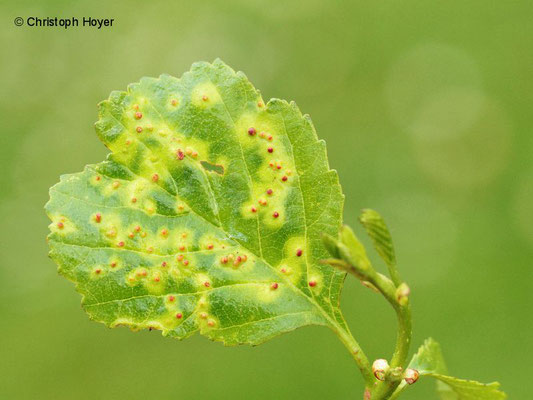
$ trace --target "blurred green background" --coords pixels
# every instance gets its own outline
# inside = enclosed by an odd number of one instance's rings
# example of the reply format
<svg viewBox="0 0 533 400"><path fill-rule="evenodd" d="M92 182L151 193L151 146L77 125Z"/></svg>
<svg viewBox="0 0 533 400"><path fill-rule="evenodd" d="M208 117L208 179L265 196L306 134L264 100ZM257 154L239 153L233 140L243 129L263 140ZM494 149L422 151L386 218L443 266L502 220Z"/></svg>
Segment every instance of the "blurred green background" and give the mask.
<svg viewBox="0 0 533 400"><path fill-rule="evenodd" d="M335 336L325 328L307 327L257 347L226 348L196 335L184 343L163 338L156 332L132 333L125 328L110 330L87 319L72 284L57 275L55 265L47 257L47 219L43 210L50 186L57 182L60 174L80 171L85 164L102 161L107 151L95 136L96 103L143 76L180 75L195 61L219 57L238 70L243 70L264 96L295 100L303 111L311 115L320 137L327 140L331 166L338 169L346 196L345 221L355 226L359 209L372 206L384 215L392 230L403 275L413 289L414 348L430 335L442 343L451 374L483 381L499 380L512 399L531 399L532 351L533 162L532 106L533 102L533 4L529 1L284 1L235 0L213 1L46 1L8 0L1 3L0 112L2 116L0 194L0 399L361 399L362 382L355 364ZM353 331L371 358L389 357L394 344L395 326L394 315L382 299L348 278L343 295L343 309ZM12 20L17 16L100 17L116 18L112 29L15 27ZM432 382L419 382L406 393L405 399L435 399Z"/></svg>

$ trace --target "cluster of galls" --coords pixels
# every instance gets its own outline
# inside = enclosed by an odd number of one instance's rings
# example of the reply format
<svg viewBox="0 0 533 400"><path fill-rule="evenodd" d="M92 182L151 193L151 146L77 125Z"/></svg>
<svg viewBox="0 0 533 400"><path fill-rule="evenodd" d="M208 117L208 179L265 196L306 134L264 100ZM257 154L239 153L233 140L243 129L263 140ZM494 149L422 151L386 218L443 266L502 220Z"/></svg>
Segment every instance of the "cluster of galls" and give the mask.
<svg viewBox="0 0 533 400"><path fill-rule="evenodd" d="M180 148L176 150L176 160L183 160L186 154L187 155L195 159L198 157L198 152L190 147L186 147L184 151ZM154 128L151 124L148 123L144 125L137 125L135 130L138 134L142 133L145 129L149 132L152 132ZM142 120L143 116L142 112L139 111L139 105L135 103L132 107L135 111L134 115L134 119L140 122ZM170 102L174 106L178 105L178 100L174 99ZM166 136L166 132L163 130L158 131L162 136ZM182 140L175 138L171 139L180 142ZM208 97L204 96L204 101L206 101ZM153 181L157 183L157 178ZM158 174L154 174L155 177Z"/></svg>
<svg viewBox="0 0 533 400"><path fill-rule="evenodd" d="M248 135L252 137L258 136L258 137L266 140L272 142L274 137L270 134L263 132L258 133L255 127L250 127L247 131ZM282 160L271 160L268 165L275 171L281 171L282 167ZM284 174L280 179L283 182L287 182L292 174L292 171L287 169ZM267 202L263 197L258 200L259 205L266 206ZM267 152L271 154L274 153L275 148L269 145L267 148ZM274 211L272 215L274 219L278 218L280 215L278 211ZM258 211L257 207L253 206L250 209L253 214ZM267 192L268 196L272 195L272 189L268 189Z"/></svg>
<svg viewBox="0 0 533 400"><path fill-rule="evenodd" d="M232 264L235 268L240 267L241 263L245 263L248 259L248 258L246 254L239 255L239 254L233 255L235 254L227 254L229 255L222 256L220 259L220 263L223 264Z"/></svg>

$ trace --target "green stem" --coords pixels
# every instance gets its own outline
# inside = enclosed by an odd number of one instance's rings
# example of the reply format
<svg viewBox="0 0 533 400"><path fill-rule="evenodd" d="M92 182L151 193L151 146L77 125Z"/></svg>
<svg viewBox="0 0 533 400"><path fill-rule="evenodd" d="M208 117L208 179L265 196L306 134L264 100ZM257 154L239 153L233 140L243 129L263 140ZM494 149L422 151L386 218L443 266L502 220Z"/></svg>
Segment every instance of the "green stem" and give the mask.
<svg viewBox="0 0 533 400"><path fill-rule="evenodd" d="M388 400L393 400L397 399L402 392L405 388L407 386L405 382L403 382L398 386L389 398Z"/></svg>
<svg viewBox="0 0 533 400"><path fill-rule="evenodd" d="M396 345L390 364L391 368L401 367L403 368L407 358L411 340L412 328L411 312L409 302L405 305L401 305L396 298L396 285L387 277L372 270L368 271L363 278L353 266L347 271L359 279L367 280L374 286L378 289L378 290L392 306L396 313L398 322L398 329ZM389 399L391 395L402 381L389 382L391 381L379 381L374 385L372 385L372 400L380 400ZM376 380L372 378L373 383Z"/></svg>
<svg viewBox="0 0 533 400"><path fill-rule="evenodd" d="M372 369L369 361L366 355L359 344L355 339L351 333L348 328L344 329L341 326L337 325L334 330L343 344L344 344L357 364L360 371L365 381L365 384L367 387L373 384L374 378L372 373Z"/></svg>
<svg viewBox="0 0 533 400"><path fill-rule="evenodd" d="M393 282L383 275L378 273L374 273L369 276L371 282L380 291L396 312L398 323L398 329L396 345L390 364L391 368L401 367L403 368L407 358L411 341L412 331L412 324L411 311L409 302L402 306L397 300L396 295L396 286ZM372 400L388 399L401 382L401 381L392 382L384 381L376 385L372 395Z"/></svg>
<svg viewBox="0 0 533 400"><path fill-rule="evenodd" d="M375 285L394 309L397 315L398 323L398 329L396 347L390 364L391 368L402 367L407 358L411 340L412 330L412 326L411 311L409 302L403 306L398 303L396 296L396 287L388 278L381 274L375 272L375 275L371 277L371 283Z"/></svg>

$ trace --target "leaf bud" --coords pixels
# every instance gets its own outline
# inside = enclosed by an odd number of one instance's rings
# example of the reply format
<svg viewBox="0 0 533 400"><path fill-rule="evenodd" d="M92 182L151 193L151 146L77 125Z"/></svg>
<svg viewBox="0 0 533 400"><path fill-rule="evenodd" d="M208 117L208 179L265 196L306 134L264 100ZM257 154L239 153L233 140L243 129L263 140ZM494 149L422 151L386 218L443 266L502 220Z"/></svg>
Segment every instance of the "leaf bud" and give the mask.
<svg viewBox="0 0 533 400"><path fill-rule="evenodd" d="M414 369L409 368L405 370L404 379L405 380L407 384L411 385L415 383L418 379L419 377L419 373L418 371Z"/></svg>
<svg viewBox="0 0 533 400"><path fill-rule="evenodd" d="M407 284L403 283L401 283L396 290L396 298L397 300L400 305L405 306L408 302L410 293L410 289Z"/></svg>
<svg viewBox="0 0 533 400"><path fill-rule="evenodd" d="M372 371L374 375L378 380L383 381L385 380L386 376L387 373L389 369L389 365L386 359L378 359L373 362L372 367Z"/></svg>

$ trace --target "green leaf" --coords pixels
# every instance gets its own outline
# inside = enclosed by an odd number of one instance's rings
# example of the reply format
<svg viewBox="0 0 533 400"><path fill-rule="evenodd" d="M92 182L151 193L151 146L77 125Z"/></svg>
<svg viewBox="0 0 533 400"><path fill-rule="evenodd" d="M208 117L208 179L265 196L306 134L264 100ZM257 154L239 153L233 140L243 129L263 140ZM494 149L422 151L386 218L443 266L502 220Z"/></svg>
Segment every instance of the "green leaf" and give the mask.
<svg viewBox="0 0 533 400"><path fill-rule="evenodd" d="M401 281L396 266L396 258L391 235L383 219L379 213L371 209L366 209L362 211L359 219L373 243L374 247L380 256L386 263L395 286L401 285Z"/></svg>
<svg viewBox="0 0 533 400"><path fill-rule="evenodd" d="M422 375L426 375L431 373L442 374L447 374L447 368L442 353L440 345L432 338L428 338L418 350L418 351L413 357L409 364L409 368L415 369Z"/></svg>
<svg viewBox="0 0 533 400"><path fill-rule="evenodd" d="M428 374L443 383L442 385L438 385L437 388L439 394L442 400L498 400L507 398L506 394L499 390L500 385L497 381L489 384L483 384L476 381L466 380L435 374Z"/></svg>
<svg viewBox="0 0 533 400"><path fill-rule="evenodd" d="M506 394L498 390L500 385L496 382L488 384L483 384L475 381L465 380L447 376L447 370L440 346L437 342L430 338L428 338L413 357L408 367L418 370L421 376L429 376L438 380L437 385L437 390L442 400L499 400L507 398Z"/></svg>
<svg viewBox="0 0 533 400"><path fill-rule="evenodd" d="M339 245L339 240L334 237L330 235L326 234L322 234L322 241L324 245L324 246L331 256L337 259L340 258Z"/></svg>
<svg viewBox="0 0 533 400"><path fill-rule="evenodd" d="M362 211L359 219L366 230L373 243L375 248L378 253L389 266L396 265L395 253L391 235L381 215L375 211L370 209L366 209Z"/></svg>
<svg viewBox="0 0 533 400"><path fill-rule="evenodd" d="M52 221L48 238L52 257L57 263L61 274L74 282L83 297L82 304L90 317L111 327L126 325L135 330L146 328L162 330L163 334L182 339L198 331L209 338L231 345L241 343L258 344L281 333L309 324L326 325L339 332L347 329L339 308L339 297L345 274L319 262L329 256L321 241L321 232L337 235L341 222L343 197L336 172L329 169L324 142L318 140L310 118L302 114L294 103L273 99L266 104L244 75L216 60L213 64L197 63L180 79L165 75L158 78L144 78L128 87L127 92L112 92L109 99L99 104L98 136L111 151L106 161L88 166L80 173L62 176L60 182L51 188L46 210Z"/></svg>
<svg viewBox="0 0 533 400"><path fill-rule="evenodd" d="M341 258L355 267L357 271L363 273L372 269L371 264L367 256L365 248L356 236L352 229L348 225L343 225L340 231L340 238L341 242L338 246L340 257Z"/></svg>

